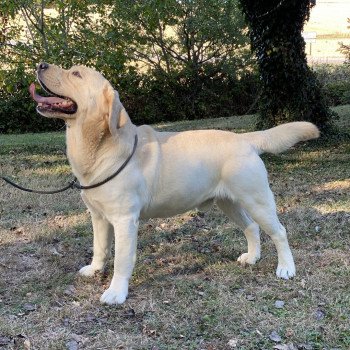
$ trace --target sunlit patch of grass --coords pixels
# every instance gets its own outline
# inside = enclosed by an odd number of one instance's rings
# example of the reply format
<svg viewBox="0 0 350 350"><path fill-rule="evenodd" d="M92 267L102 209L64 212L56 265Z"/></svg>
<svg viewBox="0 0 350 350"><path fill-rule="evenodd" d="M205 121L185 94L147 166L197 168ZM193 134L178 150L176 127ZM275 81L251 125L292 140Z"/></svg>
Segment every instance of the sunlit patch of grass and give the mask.
<svg viewBox="0 0 350 350"><path fill-rule="evenodd" d="M348 180L338 180L327 182L321 185L316 187L315 189L318 193L324 191L334 191L338 193L350 193L350 179L346 179Z"/></svg>

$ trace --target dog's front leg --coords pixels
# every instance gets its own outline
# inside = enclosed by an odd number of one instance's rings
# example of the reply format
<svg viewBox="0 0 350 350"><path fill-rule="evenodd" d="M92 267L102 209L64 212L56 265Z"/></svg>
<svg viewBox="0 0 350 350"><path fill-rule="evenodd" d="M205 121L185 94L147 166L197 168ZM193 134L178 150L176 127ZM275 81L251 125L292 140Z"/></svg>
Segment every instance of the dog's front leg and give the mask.
<svg viewBox="0 0 350 350"><path fill-rule="evenodd" d="M124 302L128 294L128 290L129 280L132 274L136 259L137 234L138 228L138 215L130 215L116 220L113 224L115 233L115 249L114 272L110 286L103 294L100 299L102 303L111 304L120 304Z"/></svg>
<svg viewBox="0 0 350 350"><path fill-rule="evenodd" d="M91 215L93 227L93 256L91 264L85 266L79 270L79 273L84 276L92 276L97 271L101 271L104 267L110 255L111 246L113 237L113 227L107 220L97 213L91 210Z"/></svg>

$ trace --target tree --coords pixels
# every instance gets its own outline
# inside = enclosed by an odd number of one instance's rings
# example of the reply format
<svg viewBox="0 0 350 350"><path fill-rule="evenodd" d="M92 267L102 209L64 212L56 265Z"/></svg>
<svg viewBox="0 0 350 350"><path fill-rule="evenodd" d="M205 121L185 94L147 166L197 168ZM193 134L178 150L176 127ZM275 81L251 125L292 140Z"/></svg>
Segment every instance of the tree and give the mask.
<svg viewBox="0 0 350 350"><path fill-rule="evenodd" d="M149 105L156 102L159 107L157 114L166 113L166 118L171 120L200 118L214 113L223 115L227 115L232 109L232 105L240 101L234 101L234 83L245 74L242 69L248 65L250 55L247 49L248 39L244 31L244 23L242 14L238 6L238 0L143 0L139 1L127 0L118 0L111 3L109 20L110 26L110 35L125 43L124 48L129 61L148 77L144 82L144 86L149 88L149 94L153 100ZM180 100L183 107L179 108ZM212 101L211 106L207 101Z"/></svg>
<svg viewBox="0 0 350 350"><path fill-rule="evenodd" d="M350 63L350 45L347 45L343 43L341 43L340 48L341 53L343 53L346 57L346 62L349 63ZM350 17L349 19L348 17L347 22L350 24ZM350 25L347 28L350 29Z"/></svg>
<svg viewBox="0 0 350 350"><path fill-rule="evenodd" d="M332 129L332 117L334 116L326 104L322 89L314 74L307 65L305 50L305 43L301 35L304 23L308 20L311 7L315 4L315 0L266 0L262 1L250 0L240 0L241 5L248 24L252 48L255 52L261 78L262 92L260 110L259 128L271 127L284 122L299 120L306 120L315 123L323 133L329 133Z"/></svg>
<svg viewBox="0 0 350 350"><path fill-rule="evenodd" d="M82 64L93 66L107 75L113 72L123 72L126 59L121 46L111 48L110 39L105 35L104 28L98 20L103 14L105 7L88 0L57 1L33 0L6 1L0 3L0 131L12 132L27 131L41 131L61 127L60 121L41 119L36 117L34 103L29 97L28 86L35 78L35 67L39 62L44 61L59 64L65 67L69 67L73 64Z"/></svg>

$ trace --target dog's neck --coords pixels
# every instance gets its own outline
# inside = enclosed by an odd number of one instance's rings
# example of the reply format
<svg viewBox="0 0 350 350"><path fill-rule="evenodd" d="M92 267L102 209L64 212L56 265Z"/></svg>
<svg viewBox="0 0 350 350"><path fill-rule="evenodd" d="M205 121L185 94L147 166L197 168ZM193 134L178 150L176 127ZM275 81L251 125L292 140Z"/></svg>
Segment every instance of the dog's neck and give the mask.
<svg viewBox="0 0 350 350"><path fill-rule="evenodd" d="M82 185L89 185L97 180L102 180L111 174L119 163L118 160L123 160L132 150L132 143L134 139L130 132L122 134L120 139L116 140L109 132L105 126L103 120L99 121L94 120L81 123L77 121L67 122L66 136L67 140L67 155L74 174ZM136 128L133 124L131 130Z"/></svg>

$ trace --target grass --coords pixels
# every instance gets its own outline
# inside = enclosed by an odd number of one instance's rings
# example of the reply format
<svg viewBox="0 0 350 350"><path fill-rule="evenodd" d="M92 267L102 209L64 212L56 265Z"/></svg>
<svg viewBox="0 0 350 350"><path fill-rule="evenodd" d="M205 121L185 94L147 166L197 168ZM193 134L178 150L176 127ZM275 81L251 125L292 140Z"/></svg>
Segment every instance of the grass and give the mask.
<svg viewBox="0 0 350 350"><path fill-rule="evenodd" d="M279 344L281 349L350 349L350 270L349 266L350 228L350 141L326 146L307 144L299 146L279 156L263 155L269 173L271 185L276 197L280 219L286 226L297 267L297 277L289 281L278 280L275 276L277 257L270 239L263 235L262 258L254 267L241 267L235 260L247 248L243 234L216 208L206 213L193 211L173 218L151 220L141 223L138 246L138 259L131 283L130 297L124 305L113 307L102 306L98 299L111 280L112 264L104 274L95 276L90 280L79 277L75 272L90 260L92 240L90 219L78 193L74 191L51 196L45 196L23 193L0 182L0 347L11 349L155 349L270 349ZM10 174L20 182L32 187L58 187L72 177L64 153L64 133L48 133L28 135L2 135L0 139L0 159L1 173ZM159 130L185 130L193 128L211 128L234 129L238 132L252 130L255 120L253 116L182 122L157 125ZM337 110L341 117L339 123L342 129L350 131L350 106L341 106ZM281 338L279 343L269 338L274 330ZM274 307L277 300L285 301L282 309Z"/></svg>

